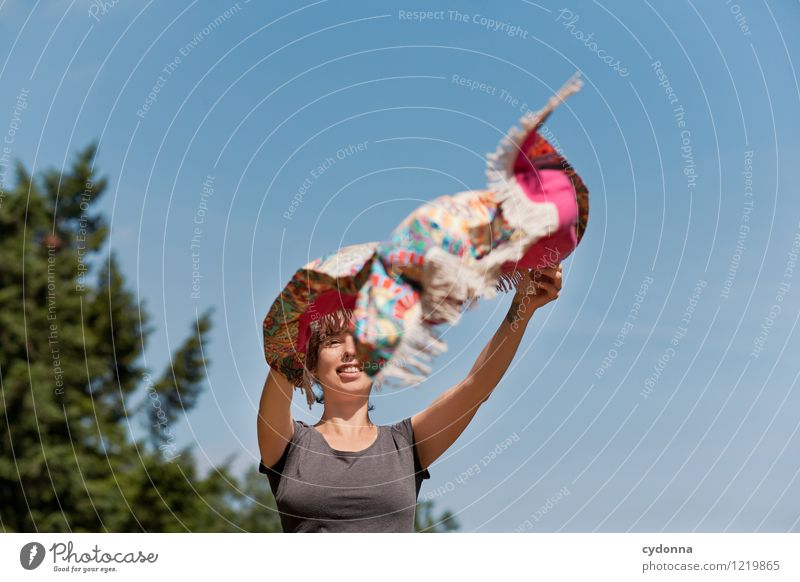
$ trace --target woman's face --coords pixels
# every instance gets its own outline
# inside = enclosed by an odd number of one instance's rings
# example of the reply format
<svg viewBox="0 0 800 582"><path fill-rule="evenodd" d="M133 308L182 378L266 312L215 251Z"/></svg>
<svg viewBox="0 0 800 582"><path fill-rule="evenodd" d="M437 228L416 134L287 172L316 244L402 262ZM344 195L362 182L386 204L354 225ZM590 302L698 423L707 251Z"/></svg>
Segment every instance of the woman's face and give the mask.
<svg viewBox="0 0 800 582"><path fill-rule="evenodd" d="M316 371L316 377L320 384L333 392L363 396L368 396L372 385L372 379L363 371L363 364L356 359L356 345L355 340L349 331L342 331L326 338L320 343ZM329 397L327 392L324 397Z"/></svg>

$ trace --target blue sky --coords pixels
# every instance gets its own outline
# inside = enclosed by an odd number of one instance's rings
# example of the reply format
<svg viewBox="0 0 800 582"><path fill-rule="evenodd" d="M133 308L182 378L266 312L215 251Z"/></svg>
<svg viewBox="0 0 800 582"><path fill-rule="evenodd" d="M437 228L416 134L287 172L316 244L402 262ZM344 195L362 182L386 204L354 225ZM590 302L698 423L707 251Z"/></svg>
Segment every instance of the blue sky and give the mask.
<svg viewBox="0 0 800 582"><path fill-rule="evenodd" d="M309 260L347 244L380 240L412 209L436 196L485 187L484 157L526 109L537 109L574 71L582 71L585 87L552 115L547 125L590 189L590 220L581 246L566 262L562 296L534 316L512 367L456 444L432 466L420 496L456 513L465 531L800 531L800 454L797 326L800 265L792 262L800 240L800 206L796 198L799 112L797 2L627 3L442 2L172 3L5 0L1 5L0 130L7 135L21 91L27 106L17 118L11 155L35 170L67 165L77 150L98 139L97 169L111 181L100 207L112 222L111 246L158 328L146 350L146 363L160 373L198 312L215 306L207 391L197 409L175 427L182 443L194 443L203 468L233 456L238 471L258 463L254 416L267 367L262 354L261 323L269 305L294 270ZM435 374L420 387L377 392L372 419L386 425L417 412L464 376L509 309L510 295L480 304L445 334L450 350L436 360ZM298 391L293 415L313 423L322 410L309 414ZM192 298L192 272L200 272L199 297ZM424 21L412 13L432 11Z"/></svg>

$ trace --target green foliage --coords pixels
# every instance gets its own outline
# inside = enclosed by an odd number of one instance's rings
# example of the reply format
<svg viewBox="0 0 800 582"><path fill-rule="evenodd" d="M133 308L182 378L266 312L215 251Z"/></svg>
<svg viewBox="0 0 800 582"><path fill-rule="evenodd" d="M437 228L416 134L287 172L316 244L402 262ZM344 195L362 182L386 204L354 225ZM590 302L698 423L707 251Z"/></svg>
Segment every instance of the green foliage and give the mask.
<svg viewBox="0 0 800 582"><path fill-rule="evenodd" d="M113 252L102 253L109 230L101 213L94 211L109 182L94 175L94 143L78 155L67 171L46 170L38 181L29 175L21 164L16 164L16 185L0 199L0 488L0 527L7 532L86 532L281 531L266 479L256 480L257 469L240 484L225 465L200 476L191 450L177 450L171 428L198 403L209 361L203 352L211 326L211 312L201 313L159 377L151 378L141 359L152 331L147 310L134 298ZM130 429L133 416L146 418L148 438L135 440Z"/></svg>
<svg viewBox="0 0 800 582"><path fill-rule="evenodd" d="M177 450L172 427L199 402L209 361L205 348L212 323L210 310L199 316L159 377L153 379L141 360L151 332L148 312L129 289L114 252L102 252L109 231L104 219L95 209L109 182L93 170L96 144L79 153L67 171L46 170L37 181L18 162L15 167L16 185L0 197L0 532L281 532L280 521L266 478L253 468L239 480L230 472L230 460L200 476L191 449ZM148 429L146 438L135 439L130 431L133 418L143 418ZM436 525L426 504L424 523L429 528Z"/></svg>
<svg viewBox="0 0 800 582"><path fill-rule="evenodd" d="M415 517L415 531L421 533L441 533L450 532L458 530L460 526L456 518L450 511L446 511L436 518L433 514L434 501L428 500L418 502Z"/></svg>

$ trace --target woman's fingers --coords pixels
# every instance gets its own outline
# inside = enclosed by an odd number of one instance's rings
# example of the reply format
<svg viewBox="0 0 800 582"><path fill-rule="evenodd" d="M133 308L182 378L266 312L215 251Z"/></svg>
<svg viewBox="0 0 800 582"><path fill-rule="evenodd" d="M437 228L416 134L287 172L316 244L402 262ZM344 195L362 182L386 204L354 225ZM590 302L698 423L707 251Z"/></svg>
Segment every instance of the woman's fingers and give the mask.
<svg viewBox="0 0 800 582"><path fill-rule="evenodd" d="M540 270L532 270L531 273L535 280L548 280L554 284L560 290L562 283L562 268L560 264L556 267L546 267Z"/></svg>
<svg viewBox="0 0 800 582"><path fill-rule="evenodd" d="M540 270L539 272L548 276L554 279L560 277L562 272L561 265L556 266L558 267L546 267Z"/></svg>
<svg viewBox="0 0 800 582"><path fill-rule="evenodd" d="M545 268L538 272L537 284L546 291L547 295L552 299L557 298L562 287L562 267L560 263L557 266Z"/></svg>
<svg viewBox="0 0 800 582"><path fill-rule="evenodd" d="M562 267L560 263L557 266L547 267L540 269L527 269L520 271L522 277L517 284L517 294L532 295L540 295L539 289L543 290L547 296L552 299L557 297L562 285Z"/></svg>
<svg viewBox="0 0 800 582"><path fill-rule="evenodd" d="M536 282L537 287L544 290L550 296L555 297L559 295L560 287L553 283L543 279Z"/></svg>

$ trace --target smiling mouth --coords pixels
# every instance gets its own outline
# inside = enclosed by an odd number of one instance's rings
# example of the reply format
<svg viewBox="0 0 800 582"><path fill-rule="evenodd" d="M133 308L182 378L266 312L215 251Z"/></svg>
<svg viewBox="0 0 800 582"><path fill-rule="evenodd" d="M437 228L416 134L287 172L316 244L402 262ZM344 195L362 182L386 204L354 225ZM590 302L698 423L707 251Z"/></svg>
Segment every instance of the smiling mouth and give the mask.
<svg viewBox="0 0 800 582"><path fill-rule="evenodd" d="M358 373L362 371L362 367L360 365L352 364L346 364L336 368L337 374L346 373Z"/></svg>

